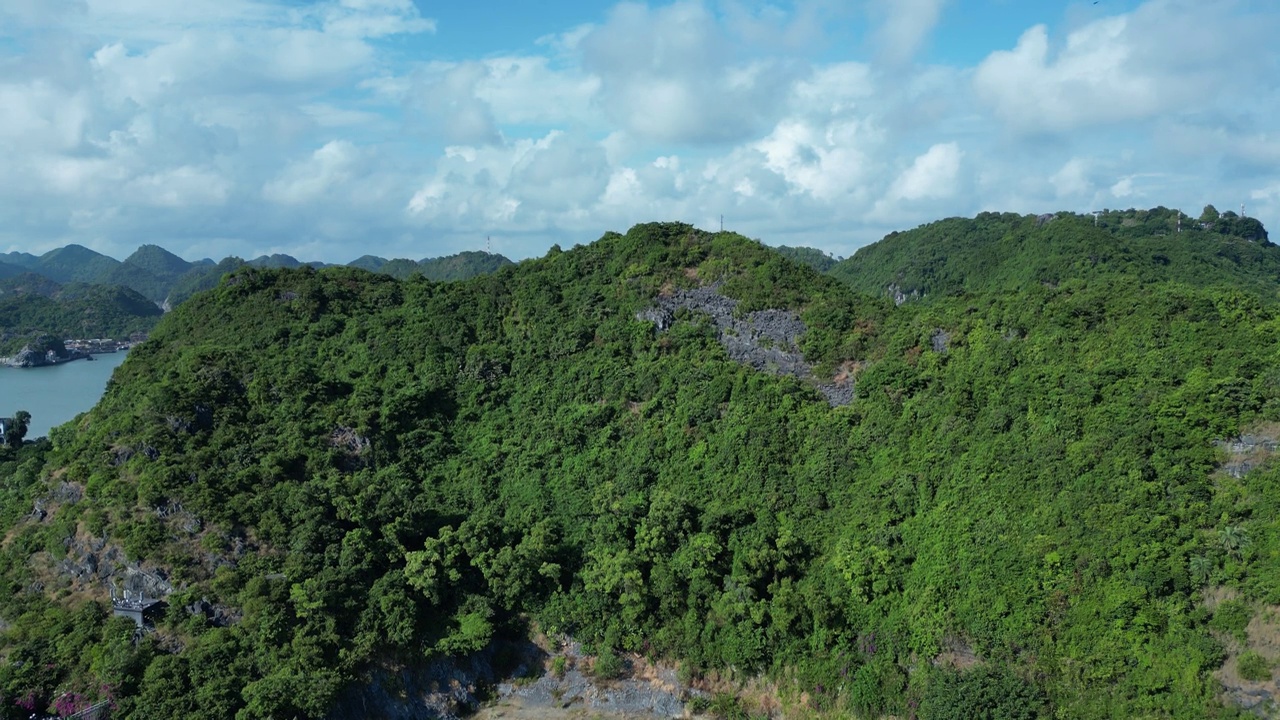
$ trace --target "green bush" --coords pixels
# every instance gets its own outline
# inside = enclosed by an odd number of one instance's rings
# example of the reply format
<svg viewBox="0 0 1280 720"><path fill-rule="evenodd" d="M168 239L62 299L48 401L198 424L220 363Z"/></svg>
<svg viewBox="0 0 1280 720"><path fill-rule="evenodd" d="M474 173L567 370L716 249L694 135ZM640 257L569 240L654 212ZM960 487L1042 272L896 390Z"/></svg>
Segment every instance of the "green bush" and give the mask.
<svg viewBox="0 0 1280 720"><path fill-rule="evenodd" d="M986 720L1034 720L1046 716L1048 701L1043 691L1008 667L985 665L965 671L944 670L930 678L919 706L921 720L972 720L979 718Z"/></svg>
<svg viewBox="0 0 1280 720"><path fill-rule="evenodd" d="M620 655L611 649L601 649L600 653L595 659L592 668L593 676L601 680L608 680L620 678L624 669L624 664Z"/></svg>
<svg viewBox="0 0 1280 720"><path fill-rule="evenodd" d="M1225 600L1218 605L1210 622L1210 626L1219 631L1233 637L1242 643L1247 641L1247 627L1253 613L1244 602L1239 600Z"/></svg>
<svg viewBox="0 0 1280 720"><path fill-rule="evenodd" d="M1238 658L1238 672L1241 678L1251 681L1258 682L1268 681L1272 679L1272 672L1270 663L1260 655L1253 651L1246 651Z"/></svg>

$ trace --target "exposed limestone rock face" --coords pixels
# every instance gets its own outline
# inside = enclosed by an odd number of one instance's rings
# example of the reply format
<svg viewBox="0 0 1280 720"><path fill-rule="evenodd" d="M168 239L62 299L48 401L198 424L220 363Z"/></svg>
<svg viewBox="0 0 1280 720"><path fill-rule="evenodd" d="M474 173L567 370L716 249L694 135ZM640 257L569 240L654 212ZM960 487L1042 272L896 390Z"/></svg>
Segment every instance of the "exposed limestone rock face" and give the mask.
<svg viewBox="0 0 1280 720"><path fill-rule="evenodd" d="M363 677L346 689L328 718L376 717L391 720L460 720L473 714L487 699L508 699L524 707L541 709L557 716L571 705L594 716L664 718L687 717L685 699L707 694L680 681L675 668L654 666L637 657L623 657L621 677L606 681L594 679L588 670L596 659L584 654L579 643L566 637L557 647L545 648L531 642L495 643L477 653L456 658L439 657L418 665L368 668ZM552 658L561 658L562 672L552 671Z"/></svg>
<svg viewBox="0 0 1280 720"><path fill-rule="evenodd" d="M806 379L812 377L812 368L804 359L798 347L799 340L807 331L807 327L793 311L770 309L752 312L740 317L736 313L738 301L721 294L716 285L688 290L680 290L657 299L657 307L640 311L636 316L639 320L653 322L660 333L669 330L675 322L677 311L685 310L709 316L717 328L719 340L731 359L760 371L767 371ZM822 385L818 388L833 406L849 404L854 398L854 388L851 379L844 382Z"/></svg>
<svg viewBox="0 0 1280 720"><path fill-rule="evenodd" d="M945 353L949 350L949 346L951 338L950 333L942 329L935 329L930 338L930 344L933 351L940 353Z"/></svg>
<svg viewBox="0 0 1280 720"><path fill-rule="evenodd" d="M906 292L896 284L890 284L887 288L887 292L893 299L896 306L899 306L910 300L920 299L920 294L918 290L913 290Z"/></svg>
<svg viewBox="0 0 1280 720"><path fill-rule="evenodd" d="M1280 442L1266 434L1244 434L1237 438L1217 443L1218 447L1226 451L1228 457L1221 467L1223 471L1235 478L1240 478L1264 462L1280 448Z"/></svg>

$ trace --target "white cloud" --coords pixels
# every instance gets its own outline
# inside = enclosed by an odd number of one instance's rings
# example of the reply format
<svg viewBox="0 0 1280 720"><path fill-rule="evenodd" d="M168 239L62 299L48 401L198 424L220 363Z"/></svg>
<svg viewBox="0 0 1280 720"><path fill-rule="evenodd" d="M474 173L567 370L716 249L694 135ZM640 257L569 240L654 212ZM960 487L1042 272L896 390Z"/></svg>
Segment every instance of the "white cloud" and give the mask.
<svg viewBox="0 0 1280 720"><path fill-rule="evenodd" d="M947 0L870 0L871 14L881 22L875 33L874 40L882 60L891 65L900 65L914 58L938 22Z"/></svg>
<svg viewBox="0 0 1280 720"><path fill-rule="evenodd" d="M978 96L993 106L998 115L1020 129L1061 131L1084 125L1144 117L1185 99L1189 91L1161 85L1158 78L1136 71L1128 66L1131 54L1124 37L1129 21L1125 16L1092 23L1068 37L1066 48L1055 58L1050 57L1048 32L1045 26L1037 26L1024 33L1014 50L994 53L979 66L974 81Z"/></svg>
<svg viewBox="0 0 1280 720"><path fill-rule="evenodd" d="M734 57L734 48L712 14L698 2L680 2L653 10L643 5L626 3L615 6L605 25L595 28L581 40L584 69L600 78L598 101L607 117L633 134L652 141L677 144L740 141L771 125L778 115L777 99L788 91L795 71L785 64L769 60L742 60Z"/></svg>
<svg viewBox="0 0 1280 720"><path fill-rule="evenodd" d="M1130 12L1066 25L1046 14L1012 46L970 66L925 65L920 59L944 13L967 13L966 0L874 1L867 48L845 32L869 5L806 0L785 6L741 0L619 5L542 37L472 51L407 0L188 0L0 0L0 55L0 217L0 250L100 241L123 258L142 237L158 237L187 256L292 252L326 260L347 260L365 252L420 257L470 248L492 234L497 248L518 256L539 254L552 242L579 242L635 222L670 219L715 226L723 213L727 226L773 243L815 244L843 255L893 229L985 209L1020 212L1091 209L1119 199L1176 207L1227 206L1247 198L1265 221L1280 220L1280 76L1268 38L1280 25L1280 11L1228 0L1150 0Z"/></svg>
<svg viewBox="0 0 1280 720"><path fill-rule="evenodd" d="M501 136L490 105L477 95L477 85L488 76L488 68L481 62L468 62L459 64L433 63L422 70L421 75L411 93L411 105L424 125L424 132L447 143L460 145L493 144L500 142Z"/></svg>
<svg viewBox="0 0 1280 720"><path fill-rule="evenodd" d="M821 126L798 120L788 120L779 124L772 133L753 146L765 156L764 166L783 177L796 191L806 193L821 201L833 201L845 198L865 183L872 173L864 146L873 146L879 142L879 133L872 127L855 119L845 119Z"/></svg>
<svg viewBox="0 0 1280 720"><path fill-rule="evenodd" d="M914 200L944 198L954 195L963 154L957 143L935 144L926 152L915 159L910 167L905 170L894 182L889 193L889 198L896 200Z"/></svg>
<svg viewBox="0 0 1280 720"><path fill-rule="evenodd" d="M5 109L0 116L0 146L6 146L12 151L35 148L52 151L74 149L81 144L90 111L88 98L81 92L65 90L43 80L38 79L24 84L0 85L0 107Z"/></svg>
<svg viewBox="0 0 1280 720"><path fill-rule="evenodd" d="M476 80L474 92L476 97L486 103L498 123L507 124L543 124L558 123L600 125L592 106L593 100L600 87L599 78L578 72L552 69L547 57L494 57L483 62L485 73Z"/></svg>
<svg viewBox="0 0 1280 720"><path fill-rule="evenodd" d="M1086 195L1092 192L1094 184L1090 177L1090 163L1083 158L1075 157L1064 164L1050 179L1058 198L1077 197Z"/></svg>
<svg viewBox="0 0 1280 720"><path fill-rule="evenodd" d="M1267 63L1245 48L1257 48L1277 25L1275 14L1258 19L1249 17L1231 2L1196 2L1192 0L1150 0L1131 13L1096 19L1068 33L1059 47L1046 25L1037 25L1024 32L1014 49L993 52L975 69L974 84L975 93L1012 127L1027 132L1067 132L1079 128L1201 111L1235 88L1255 82L1273 83Z"/></svg>
<svg viewBox="0 0 1280 720"><path fill-rule="evenodd" d="M296 205L312 202L322 198L335 186L350 180L360 159L357 149L349 141L334 140L315 151L307 160L290 164L281 174L263 187L263 197L269 201L287 205Z"/></svg>
<svg viewBox="0 0 1280 720"><path fill-rule="evenodd" d="M176 208L192 206L221 205L226 202L231 191L231 182L214 169L185 166L136 177L124 185L124 193L136 203L142 205Z"/></svg>

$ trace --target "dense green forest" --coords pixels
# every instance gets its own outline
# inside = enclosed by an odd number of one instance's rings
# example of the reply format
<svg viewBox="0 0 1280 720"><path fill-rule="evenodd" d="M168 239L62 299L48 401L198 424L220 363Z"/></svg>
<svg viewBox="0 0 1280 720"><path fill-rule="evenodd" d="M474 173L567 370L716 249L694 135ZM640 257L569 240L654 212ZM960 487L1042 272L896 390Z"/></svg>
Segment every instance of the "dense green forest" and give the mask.
<svg viewBox="0 0 1280 720"><path fill-rule="evenodd" d="M1280 271L1280 260L1259 221L1230 212L1220 215L1209 205L1198 220L1162 207L1146 210L1105 211L1096 217L1062 213L1037 217L986 212L973 219L949 218L907 232L893 233L880 242L862 249L830 270L831 274L863 292L883 294L891 285L904 294L951 294L1023 288L1037 283L1052 285L1070 278L1089 279L1122 275L1146 282L1176 281L1199 286L1224 283L1246 287L1257 296L1273 297Z"/></svg>
<svg viewBox="0 0 1280 720"><path fill-rule="evenodd" d="M240 269L170 313L118 369L98 407L43 439L0 454L0 580L0 689L7 718L66 697L112 698L121 717L259 718L318 717L368 669L472 652L530 627L572 634L604 657L628 651L680 662L690 674L730 669L771 678L792 716L957 718L1232 718L1213 673L1238 652L1251 618L1280 601L1280 469L1224 474L1218 442L1280 421L1276 253L1260 227L1186 230L1114 218L984 215L894 235L835 269L865 294L743 237L672 224L648 224L461 283L443 284L346 268ZM713 323L684 308L660 328L649 320L656 302L700 286L734 299L736 315L791 309L808 327L799 342L809 373L778 375L732 361ZM111 619L102 582L72 573L90 549L116 548L177 587L156 631L134 645L129 621ZM199 597L231 610L225 628L183 609ZM854 401L833 406L816 387L839 378L855 382ZM1266 678L1273 657L1241 654L1241 673ZM898 306L885 293L891 283L924 296ZM955 244L951 258L906 251L908 241L922 253L937 241Z"/></svg>

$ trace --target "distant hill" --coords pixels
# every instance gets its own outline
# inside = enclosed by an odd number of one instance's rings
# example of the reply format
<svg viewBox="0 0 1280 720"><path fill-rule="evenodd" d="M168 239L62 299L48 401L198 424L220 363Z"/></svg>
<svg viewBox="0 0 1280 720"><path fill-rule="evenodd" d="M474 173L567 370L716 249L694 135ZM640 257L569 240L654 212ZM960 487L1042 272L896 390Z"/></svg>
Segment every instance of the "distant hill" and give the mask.
<svg viewBox="0 0 1280 720"><path fill-rule="evenodd" d="M28 253L18 252L0 253L0 262L10 264L29 269L35 267L39 260L39 256Z"/></svg>
<svg viewBox="0 0 1280 720"><path fill-rule="evenodd" d="M1222 286L1246 288L1271 298L1280 269L1280 248L1270 242L1260 222L1228 213L1219 216L1210 206L1200 220L1183 216L1179 232L1178 211L1160 207L1149 210L1106 211L1097 217L1063 213L1040 216L985 212L974 218L947 218L904 232L895 232L834 266L828 273L862 291L875 294L898 293L904 297L987 291L1015 291L1042 284L1051 286L1071 278L1132 277L1144 282L1175 281L1199 287Z"/></svg>
<svg viewBox="0 0 1280 720"><path fill-rule="evenodd" d="M11 294L26 295L35 295L53 298L62 290L62 285L42 275L31 272L25 272L18 275L0 279L0 296Z"/></svg>
<svg viewBox="0 0 1280 720"><path fill-rule="evenodd" d="M91 283L100 282L120 265L119 261L79 245L72 244L43 254L31 269L60 283L75 282L84 282Z"/></svg>
<svg viewBox="0 0 1280 720"><path fill-rule="evenodd" d="M793 261L807 265L822 273L828 272L837 264L837 260L821 250L808 247L799 247L779 246L772 249Z"/></svg>
<svg viewBox="0 0 1280 720"><path fill-rule="evenodd" d="M143 245L109 274L97 282L127 286L141 293L158 304L163 302L168 296L171 288L178 279L195 265L156 245Z"/></svg>
<svg viewBox="0 0 1280 720"><path fill-rule="evenodd" d="M247 264L254 267L269 268L297 268L307 264L287 254L273 254L269 256L264 255L249 261Z"/></svg>
<svg viewBox="0 0 1280 720"><path fill-rule="evenodd" d="M41 276L29 274L20 277L16 284L12 278L3 283L4 292L0 296L0 354L8 354L21 348L26 342L43 335L53 335L62 338L90 338L105 337L123 339L135 333L150 331L162 314L162 310L147 298L126 287L75 283L59 285Z"/></svg>
<svg viewBox="0 0 1280 720"><path fill-rule="evenodd" d="M328 267L326 263L314 261L305 262L286 254L263 255L248 261L231 256L218 262L206 258L192 263L155 244L144 244L122 262L79 245L69 245L38 256L19 252L0 254L0 279L19 278L31 273L47 279L59 286L68 283L83 283L126 287L147 298L161 308L170 309L197 292L215 287L223 275L244 265L262 268ZM392 260L366 255L353 262L350 266L403 278L419 275L438 281L463 280L513 264L506 257L480 252L466 252L455 255L418 261L402 259ZM35 287L31 277L20 280L24 287Z"/></svg>
<svg viewBox="0 0 1280 720"><path fill-rule="evenodd" d="M159 246L150 244L141 246L136 251L123 261L124 264L134 266L146 271L159 278L175 279L191 269L195 264L187 261Z"/></svg>
<svg viewBox="0 0 1280 720"><path fill-rule="evenodd" d="M170 288L163 305L166 311L172 309L196 293L214 288L224 275L247 264L241 259L236 257L229 257L216 264L210 265L201 264L193 267L177 279Z"/></svg>
<svg viewBox="0 0 1280 720"><path fill-rule="evenodd" d="M478 251L468 251L449 256L419 260L418 265L420 273L429 280L447 282L464 280L481 275L489 274L514 264L504 256Z"/></svg>
<svg viewBox="0 0 1280 720"><path fill-rule="evenodd" d="M349 263L348 266L375 272L388 262L387 259L372 255L364 255Z"/></svg>
<svg viewBox="0 0 1280 720"><path fill-rule="evenodd" d="M0 278L11 277L23 274L28 269L22 266L6 262L0 261Z"/></svg>
<svg viewBox="0 0 1280 720"><path fill-rule="evenodd" d="M502 255L476 251L466 251L454 255L432 258L427 258L417 261L402 258L390 260L372 255L363 255L347 265L388 275L401 279L419 275L433 281L448 282L464 280L481 275L488 274L515 263Z"/></svg>

